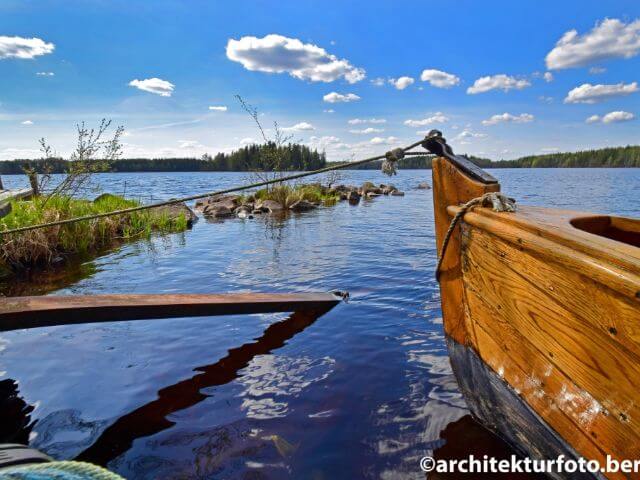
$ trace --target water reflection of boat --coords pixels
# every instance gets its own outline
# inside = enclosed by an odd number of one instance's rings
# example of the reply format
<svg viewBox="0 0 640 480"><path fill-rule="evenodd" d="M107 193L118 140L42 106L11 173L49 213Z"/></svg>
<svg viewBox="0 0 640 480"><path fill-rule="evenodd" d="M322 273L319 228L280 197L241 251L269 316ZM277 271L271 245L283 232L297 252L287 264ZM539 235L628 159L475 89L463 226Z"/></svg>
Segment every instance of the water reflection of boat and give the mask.
<svg viewBox="0 0 640 480"><path fill-rule="evenodd" d="M441 300L450 358L460 386L475 417L505 438L517 449L532 458L554 459L560 455L597 460L605 466L607 454L618 460L640 458L640 396L637 383L640 373L640 220L536 207L521 207L514 213L498 213L489 208L468 208L453 231L440 268ZM439 157L433 161L433 186L437 244L441 250L453 217L469 201L501 190L498 181L463 157L455 156L438 131L426 139L426 146ZM608 473L609 478L625 478L622 473Z"/></svg>
<svg viewBox="0 0 640 480"><path fill-rule="evenodd" d="M265 355L280 347L338 304L342 297L336 294L253 294L204 295L109 295L85 297L16 297L4 299L0 311L0 331L79 323L106 322L125 319L132 320L181 317L284 312L294 312L286 319L272 324L255 341L230 350L226 356L213 364L197 368L195 376L159 390L157 399L122 416L98 435L90 435L92 442L77 458L104 465L128 450L136 439L146 437L170 428L175 423L166 418L171 414L197 404L209 396L203 389L226 384L238 377L240 370L247 367L256 356ZM0 420L4 420L0 426L0 447L5 448L0 455L0 467L41 462L48 462L49 458L37 451L25 448L34 425L30 418L33 408L18 396L16 383L12 380L5 380L0 383ZM83 422L72 411L59 422L60 429ZM53 419L53 424L47 429L50 433L57 428Z"/></svg>
<svg viewBox="0 0 640 480"><path fill-rule="evenodd" d="M203 390L210 387L223 385L237 378L240 371L248 366L256 357L267 354L285 345L286 342L315 322L326 311L320 310L295 312L285 320L270 325L259 338L252 342L229 350L229 354L215 363L195 369L198 373L190 378L159 390L157 399L139 407L129 413L122 416L103 431L97 440L79 455L77 459L104 465L128 450L136 439L150 436L171 427L174 423L166 417L173 413L193 406L209 397Z"/></svg>

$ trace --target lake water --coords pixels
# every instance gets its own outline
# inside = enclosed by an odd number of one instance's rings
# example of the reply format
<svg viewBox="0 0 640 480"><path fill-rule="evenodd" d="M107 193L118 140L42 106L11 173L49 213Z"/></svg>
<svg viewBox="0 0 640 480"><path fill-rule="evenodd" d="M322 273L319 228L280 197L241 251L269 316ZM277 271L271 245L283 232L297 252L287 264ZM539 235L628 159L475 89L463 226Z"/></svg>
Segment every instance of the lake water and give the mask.
<svg viewBox="0 0 640 480"><path fill-rule="evenodd" d="M73 269L68 276L42 279L40 285L4 285L5 293L91 294L104 293L198 293L233 291L288 292L348 290L352 299L317 320L291 326L286 314L128 322L61 327L4 333L0 337L0 381L6 386L16 381L20 399L32 407L31 445L61 460L83 455L129 478L293 478L297 479L422 478L417 461L436 448L456 447L465 454L496 441L471 422L449 366L443 334L438 287L434 277L436 258L431 191L414 189L420 181L430 181L430 171L400 171L392 182L407 193L405 197L383 197L354 206L344 203L283 219L265 218L211 222L202 219L188 232L129 244ZM511 169L493 171L507 193L522 203L640 217L640 169ZM209 191L244 183L248 176L237 173L103 174L97 180L105 191L156 200ZM346 171L342 183L389 182L378 171ZM5 186L18 186L24 178L4 176ZM500 444L491 451L509 452Z"/></svg>

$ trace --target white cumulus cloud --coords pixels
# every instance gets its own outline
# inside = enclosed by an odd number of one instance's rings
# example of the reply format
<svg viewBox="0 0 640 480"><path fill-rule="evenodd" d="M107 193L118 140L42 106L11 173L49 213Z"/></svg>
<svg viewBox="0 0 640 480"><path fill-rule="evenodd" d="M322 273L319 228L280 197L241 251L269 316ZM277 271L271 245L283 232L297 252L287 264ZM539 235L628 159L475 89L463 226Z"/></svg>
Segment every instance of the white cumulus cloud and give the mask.
<svg viewBox="0 0 640 480"><path fill-rule="evenodd" d="M246 138L242 138L239 143L242 145L247 145L256 144L257 142L254 138L250 137L244 137Z"/></svg>
<svg viewBox="0 0 640 480"><path fill-rule="evenodd" d="M441 112L437 112L435 115L423 119L417 120L410 119L403 122L405 125L413 128L426 126L438 123L446 123L450 119Z"/></svg>
<svg viewBox="0 0 640 480"><path fill-rule="evenodd" d="M523 113L519 115L513 115L509 113L500 114L494 115L488 119L481 122L485 126L495 125L499 123L526 123L530 122L534 120L534 116L527 113Z"/></svg>
<svg viewBox="0 0 640 480"><path fill-rule="evenodd" d="M635 118L635 115L629 112L623 111L614 111L606 114L602 117L598 115L593 115L586 119L586 123L592 124L601 122L606 124L624 122L632 120Z"/></svg>
<svg viewBox="0 0 640 480"><path fill-rule="evenodd" d="M207 108L211 111L227 112L228 108L227 106L210 106Z"/></svg>
<svg viewBox="0 0 640 480"><path fill-rule="evenodd" d="M245 36L237 40L229 38L226 49L226 56L231 60L242 64L247 70L271 73L287 73L296 79L325 82L330 82L343 78L351 84L365 79L365 69L353 67L346 59L339 59L322 48L312 44L304 43L298 39L290 38L276 34L269 34L262 38L258 38L254 36Z"/></svg>
<svg viewBox="0 0 640 480"><path fill-rule="evenodd" d="M546 64L548 69L564 69L584 66L596 62L613 58L630 58L640 53L640 19L627 23L617 19L605 19L590 31L580 36L575 29L566 32L546 56Z"/></svg>
<svg viewBox="0 0 640 480"><path fill-rule="evenodd" d="M510 90L520 90L530 86L531 84L528 80L522 79L517 79L514 77L503 74L498 74L498 75L479 77L472 86L467 89L467 94L473 94L484 93L493 90L500 90L507 92Z"/></svg>
<svg viewBox="0 0 640 480"><path fill-rule="evenodd" d="M197 149L206 148L205 146L198 141L194 140L182 140L180 141L179 142L179 148L182 149L186 149L190 150Z"/></svg>
<svg viewBox="0 0 640 480"><path fill-rule="evenodd" d="M386 119L380 118L374 118L364 119L357 118L348 120L349 125L367 124L365 123L374 124L382 124L386 123Z"/></svg>
<svg viewBox="0 0 640 480"><path fill-rule="evenodd" d="M393 85L394 85L395 88L399 90L403 90L415 82L415 81L412 77L404 76L403 76L396 79L393 78L389 79L389 83Z"/></svg>
<svg viewBox="0 0 640 480"><path fill-rule="evenodd" d="M601 74L607 71L606 70L606 69L607 68L594 66L589 69L589 73L594 75Z"/></svg>
<svg viewBox="0 0 640 480"><path fill-rule="evenodd" d="M479 138L483 138L487 137L487 134L473 132L470 130L466 129L461 132L454 138L459 139L464 139Z"/></svg>
<svg viewBox="0 0 640 480"><path fill-rule="evenodd" d="M282 130L284 131L293 132L306 131L310 131L315 130L315 127L311 124L307 122L301 122L289 127L283 127Z"/></svg>
<svg viewBox="0 0 640 480"><path fill-rule="evenodd" d="M381 77L378 77L373 79L372 78L371 83L375 86L376 86L380 87L385 85L385 79Z"/></svg>
<svg viewBox="0 0 640 480"><path fill-rule="evenodd" d="M360 97L357 95L352 93L342 94L335 92L330 93L323 96L323 101L329 103L345 103L360 100Z"/></svg>
<svg viewBox="0 0 640 480"><path fill-rule="evenodd" d="M375 137L373 138L368 142L374 145L386 145L395 144L397 143L399 139L393 136L390 136L385 138L383 137Z"/></svg>
<svg viewBox="0 0 640 480"><path fill-rule="evenodd" d="M30 120L26 120L20 123L23 125L29 126L34 124L34 122Z"/></svg>
<svg viewBox="0 0 640 480"><path fill-rule="evenodd" d="M594 85L587 83L575 88L570 91L564 101L564 103L579 103L594 104L614 97L625 96L639 91L637 82L633 82L629 84L620 83L616 84L600 84Z"/></svg>
<svg viewBox="0 0 640 480"><path fill-rule="evenodd" d="M550 72L545 72L543 75L544 80L547 82L552 82L554 78L552 73Z"/></svg>
<svg viewBox="0 0 640 480"><path fill-rule="evenodd" d="M48 43L39 38L26 38L15 36L11 37L7 36L0 36L0 59L14 58L23 59L32 59L38 56L52 53L56 46L52 43Z"/></svg>
<svg viewBox="0 0 640 480"><path fill-rule="evenodd" d="M142 80L135 79L129 82L129 86L131 86L147 92L153 93L165 97L170 97L174 90L175 86L171 83L165 80L160 79L156 77Z"/></svg>
<svg viewBox="0 0 640 480"><path fill-rule="evenodd" d="M37 74L35 75L39 76L44 76L51 77L55 75L55 73L54 72L50 72L43 71L35 73Z"/></svg>
<svg viewBox="0 0 640 480"><path fill-rule="evenodd" d="M369 127L359 130L355 129L353 130L349 130L350 133L357 134L366 134L379 133L384 131L384 129L378 128Z"/></svg>
<svg viewBox="0 0 640 480"><path fill-rule="evenodd" d="M461 79L455 75L442 71L435 69L424 69L420 77L422 81L427 82L431 85L435 87L442 88L450 88L459 84Z"/></svg>

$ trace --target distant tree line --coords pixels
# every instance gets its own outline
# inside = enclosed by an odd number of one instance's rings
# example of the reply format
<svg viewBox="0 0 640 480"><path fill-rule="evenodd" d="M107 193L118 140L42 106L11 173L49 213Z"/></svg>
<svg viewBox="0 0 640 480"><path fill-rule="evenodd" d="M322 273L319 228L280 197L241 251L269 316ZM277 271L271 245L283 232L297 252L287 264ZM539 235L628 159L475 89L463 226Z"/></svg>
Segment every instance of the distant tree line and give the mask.
<svg viewBox="0 0 640 480"><path fill-rule="evenodd" d="M160 158L156 159L140 158L119 159L109 162L109 172L177 172L210 171L255 171L264 170L266 155L278 157L281 170L295 171L314 170L326 166L326 156L324 152L319 152L303 145L293 143L280 147L272 143L262 145L249 145L229 153L218 153L213 157L206 154L200 158ZM25 168L32 169L39 173L64 173L68 171L70 161L59 158L49 158L33 160L21 159L6 161L0 161L0 174L23 174Z"/></svg>
<svg viewBox="0 0 640 480"><path fill-rule="evenodd" d="M611 167L616 168L633 167L640 168L640 146L627 146L563 153L554 153L522 157L518 159L493 161L489 159L466 155L462 155L482 168L580 168ZM404 159L397 164L399 169L431 169L432 156L412 156ZM368 170L379 169L382 161L352 167L356 169ZM342 162L329 162L328 165L338 164Z"/></svg>
<svg viewBox="0 0 640 480"><path fill-rule="evenodd" d="M264 156L266 151L273 155L274 148L278 153L282 170L293 171L313 170L327 166L339 164L343 162L326 162L326 154L302 145L293 143L279 147L274 144L256 145L249 145L229 153L219 153L214 156L205 155L201 158L163 158L153 159L143 158L121 159L110 162L110 172L177 172L212 171L254 171L265 170ZM489 159L470 156L466 157L482 168L573 168L596 167L640 167L640 146L625 146L566 153L554 153L524 157L514 160L493 161ZM59 158L33 160L19 159L0 162L0 174L23 174L25 167L43 173L48 170L52 173L63 173L69 170L69 161ZM397 164L399 169L420 169L431 168L431 156L412 156L404 159ZM354 166L353 169L379 169L382 162L373 162L365 165Z"/></svg>
<svg viewBox="0 0 640 480"><path fill-rule="evenodd" d="M577 168L600 167L640 167L640 146L626 146L624 147L615 147L575 152L561 153L552 153L548 154L523 157L512 161L505 161L493 162L492 166L498 168L511 168L515 167L526 168Z"/></svg>

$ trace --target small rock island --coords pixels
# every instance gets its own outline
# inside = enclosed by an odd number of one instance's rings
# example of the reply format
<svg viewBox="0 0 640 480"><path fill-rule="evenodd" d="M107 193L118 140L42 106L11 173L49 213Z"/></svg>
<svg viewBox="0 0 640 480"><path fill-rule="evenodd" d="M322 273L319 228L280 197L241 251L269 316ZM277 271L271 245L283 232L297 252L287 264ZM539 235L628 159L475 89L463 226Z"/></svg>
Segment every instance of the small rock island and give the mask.
<svg viewBox="0 0 640 480"><path fill-rule="evenodd" d="M376 185L371 182L365 182L359 187L351 185L345 185L327 186L319 184L305 184L292 187L286 186L278 186L269 190L263 189L247 196L230 194L207 197L196 201L195 210L202 213L205 217L218 219L231 217L246 218L253 218L257 215L268 214L283 214L287 212L304 212L312 210L322 205L330 206L342 201L346 201L350 204L357 205L363 198L370 199L385 195L396 196L404 196L404 192L398 190L395 186L382 184Z"/></svg>

